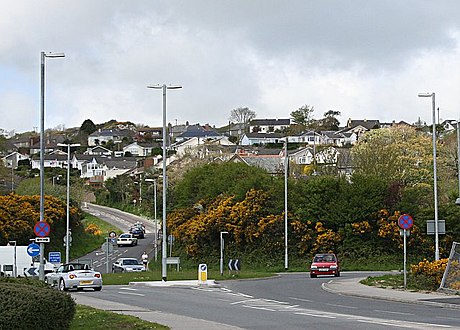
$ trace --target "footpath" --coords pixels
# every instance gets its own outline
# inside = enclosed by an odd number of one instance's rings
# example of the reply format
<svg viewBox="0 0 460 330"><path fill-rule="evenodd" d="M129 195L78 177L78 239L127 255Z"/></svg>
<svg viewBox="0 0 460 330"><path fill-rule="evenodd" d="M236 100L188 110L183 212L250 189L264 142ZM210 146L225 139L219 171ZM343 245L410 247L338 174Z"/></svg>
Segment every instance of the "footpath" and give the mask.
<svg viewBox="0 0 460 330"><path fill-rule="evenodd" d="M359 282L366 277L360 278L336 278L322 284L322 289L336 294L395 301L407 303L422 304L454 309L460 309L460 296L442 293L425 293L391 289L380 288L364 285ZM148 321L165 325L175 330L212 330L216 329L229 330L241 330L241 328L224 324L209 321L156 311L105 300L94 298L79 294L74 294L73 296L78 304L90 306L95 308L118 313L135 316ZM168 286L187 286L191 287L198 286L198 280L191 280L189 281L172 281L164 282L160 281L144 282L134 282L129 284L136 286L159 286L163 287ZM221 286L212 280L207 280L207 286Z"/></svg>

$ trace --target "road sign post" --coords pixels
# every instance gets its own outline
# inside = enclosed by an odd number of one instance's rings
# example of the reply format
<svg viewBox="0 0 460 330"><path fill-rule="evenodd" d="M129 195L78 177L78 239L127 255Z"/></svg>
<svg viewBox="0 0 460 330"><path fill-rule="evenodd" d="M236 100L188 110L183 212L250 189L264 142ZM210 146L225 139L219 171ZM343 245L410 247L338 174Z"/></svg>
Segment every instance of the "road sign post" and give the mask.
<svg viewBox="0 0 460 330"><path fill-rule="evenodd" d="M406 289L407 283L407 272L406 268L407 258L407 248L406 250L407 243L406 245L407 239L407 232L413 225L413 220L411 216L407 214L402 214L398 219L398 223L399 227L403 230L403 237L404 257L404 289Z"/></svg>
<svg viewBox="0 0 460 330"><path fill-rule="evenodd" d="M199 264L198 271L198 280L199 284L206 284L207 282L207 265L205 264Z"/></svg>
<svg viewBox="0 0 460 330"><path fill-rule="evenodd" d="M46 237L49 235L50 231L50 225L46 222L42 220L42 216L41 215L40 221L35 224L34 229L34 233L35 233L37 237ZM44 280L44 250L45 248L44 243L40 243L40 250L39 255L40 253L39 263L40 261L39 268L39 278L40 280ZM43 214L43 212L40 213Z"/></svg>
<svg viewBox="0 0 460 330"><path fill-rule="evenodd" d="M48 258L49 262L53 263L57 263L57 264L61 263L61 252L57 251L55 252L49 252Z"/></svg>
<svg viewBox="0 0 460 330"><path fill-rule="evenodd" d="M38 244L32 243L30 244L29 244L27 248L27 252L29 256L34 257L38 256L40 252L40 246Z"/></svg>

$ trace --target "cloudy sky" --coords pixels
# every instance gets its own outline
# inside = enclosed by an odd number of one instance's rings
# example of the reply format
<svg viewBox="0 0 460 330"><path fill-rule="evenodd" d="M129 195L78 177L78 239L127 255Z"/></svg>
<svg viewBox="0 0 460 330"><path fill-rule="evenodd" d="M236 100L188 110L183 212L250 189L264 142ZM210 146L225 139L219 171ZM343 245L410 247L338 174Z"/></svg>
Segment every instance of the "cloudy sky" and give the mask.
<svg viewBox="0 0 460 330"><path fill-rule="evenodd" d="M183 89L167 91L167 122L182 124L186 122L224 126L233 108L248 107L256 112L257 118L288 118L291 112L304 105L315 106L314 117L319 118L330 109L341 112L340 121L343 126L347 119L378 119L382 121L433 121L430 99L417 97L418 92L435 92L441 120L460 118L460 0L324 0L320 1L306 0L149 0L144 1L98 0L27 0L0 0L0 128L21 132L40 127L40 51L65 52L66 58L46 59L46 128L80 126L86 118L97 124L113 119L155 126L162 126L162 96L160 90L147 89L147 85L164 84L181 85Z"/></svg>

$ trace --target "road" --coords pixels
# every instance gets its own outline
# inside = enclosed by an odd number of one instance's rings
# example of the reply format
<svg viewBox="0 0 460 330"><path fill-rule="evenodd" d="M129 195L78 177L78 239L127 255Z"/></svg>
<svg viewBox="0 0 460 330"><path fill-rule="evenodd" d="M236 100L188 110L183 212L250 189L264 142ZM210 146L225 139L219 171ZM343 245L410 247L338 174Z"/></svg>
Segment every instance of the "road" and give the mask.
<svg viewBox="0 0 460 330"><path fill-rule="evenodd" d="M134 223L139 222L143 223L146 229L146 234L144 239L138 239L138 246L128 247L118 247L114 245L113 251L108 254L108 260L107 257L107 252L99 249L79 259L83 261L91 260L93 268L97 271L104 273L111 272L112 263L117 259L123 257L133 257L140 260L144 250L148 253L150 257L154 257L154 236L155 226L153 221L125 212L119 210L93 204L87 203L83 210L119 228L127 233L129 229ZM159 254L158 258L162 258Z"/></svg>
<svg viewBox="0 0 460 330"><path fill-rule="evenodd" d="M144 311L153 311L208 321L246 329L351 329L355 330L374 329L460 329L460 310L423 305L338 295L322 290L322 283L335 279L329 277L312 279L305 274L296 273L294 274L282 274L275 278L252 280L224 281L221 287L167 287L105 286L101 292L82 292L74 294L125 304ZM344 272L343 277L362 277L362 274Z"/></svg>

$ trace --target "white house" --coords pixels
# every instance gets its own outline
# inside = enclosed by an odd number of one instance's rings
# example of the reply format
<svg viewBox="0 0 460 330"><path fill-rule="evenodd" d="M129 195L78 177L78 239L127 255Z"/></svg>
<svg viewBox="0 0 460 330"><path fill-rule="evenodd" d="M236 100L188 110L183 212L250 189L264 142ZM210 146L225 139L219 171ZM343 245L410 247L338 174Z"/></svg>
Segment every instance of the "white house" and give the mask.
<svg viewBox="0 0 460 330"><path fill-rule="evenodd" d="M24 155L20 153L16 152L14 152L2 158L3 164L4 162L5 167L12 168L17 168L18 166L19 161L30 159L28 155Z"/></svg>
<svg viewBox="0 0 460 330"><path fill-rule="evenodd" d="M249 133L270 133L281 132L290 126L290 119L252 119L249 124Z"/></svg>
<svg viewBox="0 0 460 330"><path fill-rule="evenodd" d="M182 156L188 153L196 153L204 151L199 147L207 146L211 147L212 146L235 146L235 144L229 140L227 136L221 136L211 139L198 137L194 137L184 140L182 140L172 145L171 144L171 149L175 150L177 156Z"/></svg>
<svg viewBox="0 0 460 330"><path fill-rule="evenodd" d="M246 146L255 145L261 145L271 143L283 143L285 139L283 135L280 133L248 133L243 135L240 141L240 145Z"/></svg>
<svg viewBox="0 0 460 330"><path fill-rule="evenodd" d="M86 151L83 153L86 155L99 155L110 156L112 155L112 151L102 146L98 146L94 147L88 147Z"/></svg>
<svg viewBox="0 0 460 330"><path fill-rule="evenodd" d="M141 143L135 142L123 147L123 152L125 155L128 151L131 155L136 156L143 157L147 156L151 154L154 147L152 145Z"/></svg>

